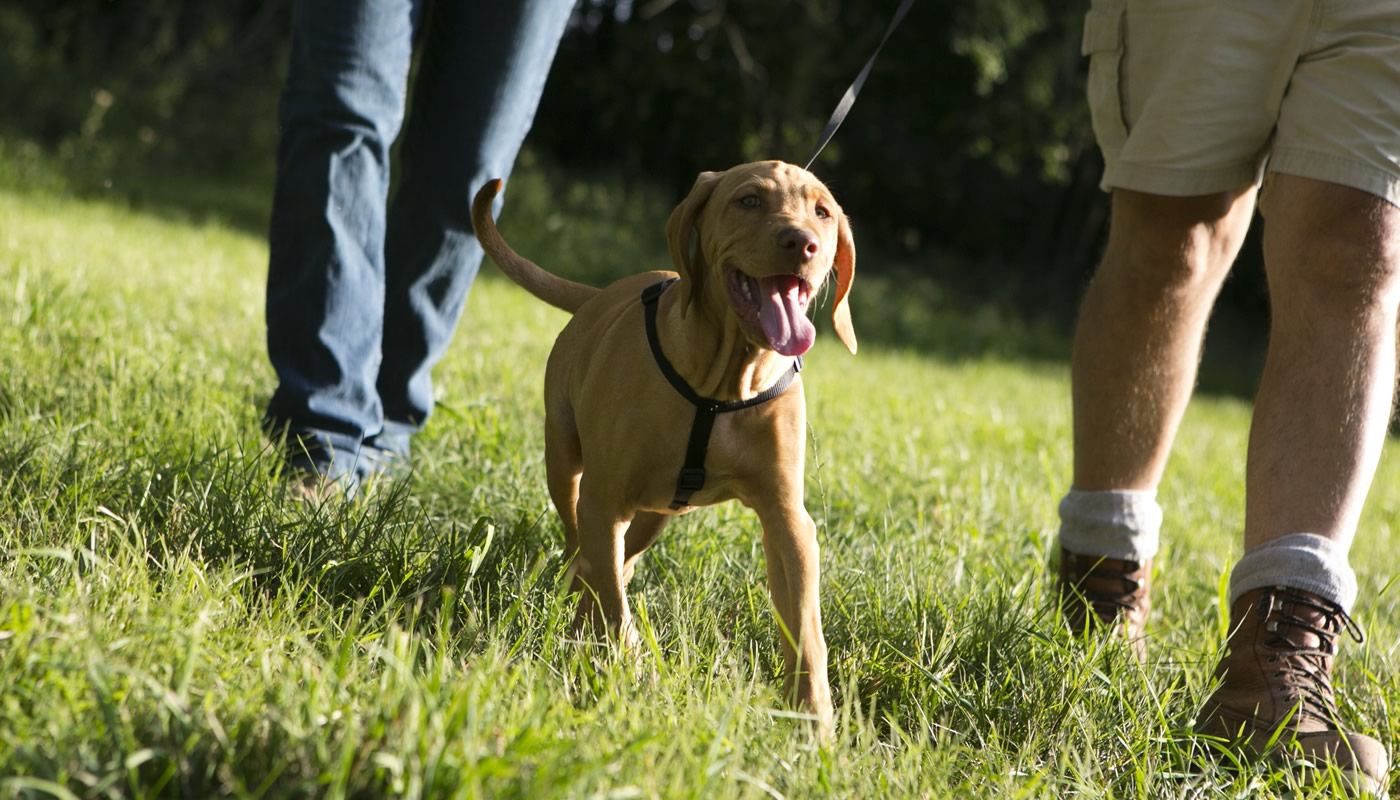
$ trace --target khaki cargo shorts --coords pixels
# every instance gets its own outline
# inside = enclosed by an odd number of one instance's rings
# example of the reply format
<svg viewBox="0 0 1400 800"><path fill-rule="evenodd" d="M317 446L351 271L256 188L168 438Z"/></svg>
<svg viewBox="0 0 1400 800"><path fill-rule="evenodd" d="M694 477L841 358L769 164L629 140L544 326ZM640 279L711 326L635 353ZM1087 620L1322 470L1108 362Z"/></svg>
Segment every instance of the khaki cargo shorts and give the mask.
<svg viewBox="0 0 1400 800"><path fill-rule="evenodd" d="M1259 182L1266 171L1313 178L1357 188L1400 206L1400 0L1093 0L1085 22L1082 50L1090 59L1088 89L1094 132L1107 164L1101 186L1174 196L1200 195L1239 189Z"/></svg>

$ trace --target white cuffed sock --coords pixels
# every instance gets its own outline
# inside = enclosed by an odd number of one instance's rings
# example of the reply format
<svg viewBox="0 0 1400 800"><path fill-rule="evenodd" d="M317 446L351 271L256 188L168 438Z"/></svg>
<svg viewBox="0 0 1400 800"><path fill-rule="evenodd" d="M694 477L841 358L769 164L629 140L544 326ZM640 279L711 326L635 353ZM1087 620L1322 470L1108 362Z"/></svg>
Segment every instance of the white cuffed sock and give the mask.
<svg viewBox="0 0 1400 800"><path fill-rule="evenodd" d="M1251 590L1274 586L1285 586L1310 592L1338 604L1348 613L1357 596L1358 590L1355 574L1349 565L1348 548L1322 536L1310 533L1292 533L1270 541L1246 553L1235 565L1230 578L1230 599L1232 603L1241 595Z"/></svg>
<svg viewBox="0 0 1400 800"><path fill-rule="evenodd" d="M1141 562L1153 557L1158 549L1163 512L1156 500L1156 490L1130 490L1084 491L1071 489L1058 506L1061 519L1058 544L1074 554L1099 556Z"/></svg>

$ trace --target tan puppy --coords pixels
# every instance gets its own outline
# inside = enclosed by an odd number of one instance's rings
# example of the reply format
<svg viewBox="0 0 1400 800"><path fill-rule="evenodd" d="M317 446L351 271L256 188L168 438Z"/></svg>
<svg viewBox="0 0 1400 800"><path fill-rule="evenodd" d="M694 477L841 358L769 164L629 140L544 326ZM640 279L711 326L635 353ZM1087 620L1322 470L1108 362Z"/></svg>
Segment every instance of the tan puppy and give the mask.
<svg viewBox="0 0 1400 800"><path fill-rule="evenodd" d="M855 250L847 219L825 186L809 172L790 164L768 160L700 175L687 198L673 211L667 226L670 251L680 279L655 299L655 331L664 357L695 394L718 401L751 400L785 379L792 379L784 392L754 406L716 415L703 451L704 484L678 508L678 480L699 411L663 373L649 343L642 292L674 273L650 272L624 278L601 290L556 277L513 252L497 231L489 211L502 182L495 180L481 189L473 204L473 224L483 247L504 272L538 298L575 314L556 340L545 374L546 456L549 490L564 525L567 551L574 555L574 588L582 594L575 625L603 622L629 646L636 636L625 590L638 558L656 540L671 515L735 498L756 512L762 525L770 590L781 622L788 694L830 727L832 710L819 602L818 545L814 523L804 507L805 402L800 379L793 379L795 361L812 343L815 331L806 314L807 305L833 269L837 272L833 316L836 334L853 354L857 349L847 302L855 265Z"/></svg>

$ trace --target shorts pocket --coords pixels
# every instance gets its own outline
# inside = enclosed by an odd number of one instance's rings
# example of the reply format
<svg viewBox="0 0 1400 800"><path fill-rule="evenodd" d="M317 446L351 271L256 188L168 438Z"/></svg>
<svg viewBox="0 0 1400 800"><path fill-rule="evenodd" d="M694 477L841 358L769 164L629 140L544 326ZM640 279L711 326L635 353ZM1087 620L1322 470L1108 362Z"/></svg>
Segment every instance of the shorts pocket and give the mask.
<svg viewBox="0 0 1400 800"><path fill-rule="evenodd" d="M1093 130L1101 148L1118 149L1127 138L1127 126L1122 98L1122 71L1124 51L1124 11L1121 5L1105 3L1088 11L1086 15L1081 48L1081 54L1090 58L1087 88Z"/></svg>

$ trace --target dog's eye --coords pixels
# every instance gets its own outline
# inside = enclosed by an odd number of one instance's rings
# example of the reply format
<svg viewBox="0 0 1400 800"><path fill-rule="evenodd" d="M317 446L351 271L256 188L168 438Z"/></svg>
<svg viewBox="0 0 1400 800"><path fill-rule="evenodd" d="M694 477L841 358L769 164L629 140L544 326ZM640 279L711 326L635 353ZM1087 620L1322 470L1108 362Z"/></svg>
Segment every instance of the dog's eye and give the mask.
<svg viewBox="0 0 1400 800"><path fill-rule="evenodd" d="M821 219L828 219L831 215L829 211L823 206L818 205L815 210L816 216Z"/></svg>
<svg viewBox="0 0 1400 800"><path fill-rule="evenodd" d="M749 194L738 199L738 203L745 208L758 208L761 204L760 200L756 194Z"/></svg>

